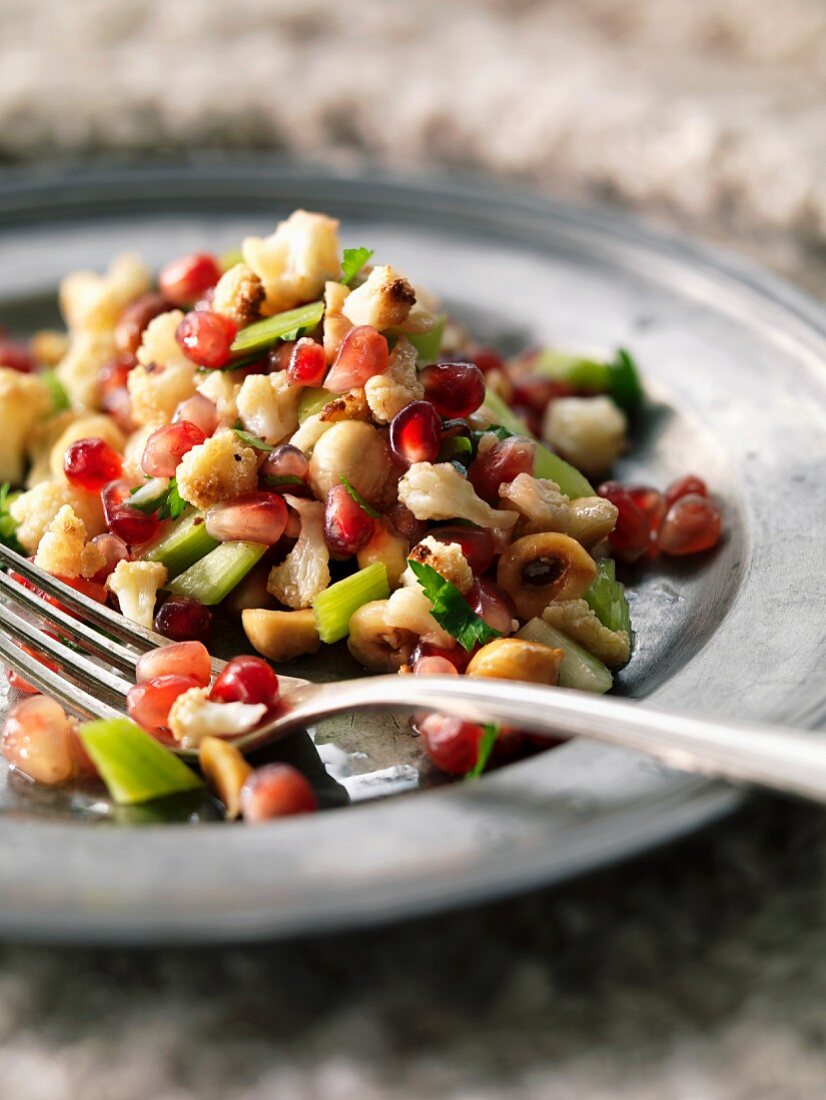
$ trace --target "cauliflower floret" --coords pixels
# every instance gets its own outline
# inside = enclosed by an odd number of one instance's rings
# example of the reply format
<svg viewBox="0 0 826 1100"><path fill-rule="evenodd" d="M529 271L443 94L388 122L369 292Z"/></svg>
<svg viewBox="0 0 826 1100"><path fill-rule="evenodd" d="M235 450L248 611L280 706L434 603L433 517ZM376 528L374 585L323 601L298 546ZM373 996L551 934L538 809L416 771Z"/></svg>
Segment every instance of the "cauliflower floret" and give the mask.
<svg viewBox="0 0 826 1100"><path fill-rule="evenodd" d="M137 354L138 364L129 372L127 384L131 401L131 414L136 424L160 426L170 422L177 405L194 394L196 365L186 357L175 339L175 332L184 315L179 309L155 316L144 331Z"/></svg>
<svg viewBox="0 0 826 1100"><path fill-rule="evenodd" d="M306 418L294 435L290 438L289 443L306 453L312 450L322 436L333 427L334 421L322 421L321 413L316 413Z"/></svg>
<svg viewBox="0 0 826 1100"><path fill-rule="evenodd" d="M410 550L408 558L430 566L465 595L474 583L474 574L458 543L443 543L431 536L427 536ZM402 579L404 585L419 584L412 570L408 567Z"/></svg>
<svg viewBox="0 0 826 1100"><path fill-rule="evenodd" d="M542 613L542 618L550 625L570 637L611 668L620 667L628 661L630 654L630 638L626 631L612 631L601 623L595 613L584 599L552 601Z"/></svg>
<svg viewBox="0 0 826 1100"><path fill-rule="evenodd" d="M347 420L364 421L368 423L371 419L371 413L367 403L364 388L357 387L342 394L335 396L323 406L318 415L322 422L331 424Z"/></svg>
<svg viewBox="0 0 826 1100"><path fill-rule="evenodd" d="M139 484L146 476L142 468L141 462L147 440L157 429L157 424L148 424L133 431L128 437L124 445L122 474L125 479Z"/></svg>
<svg viewBox="0 0 826 1100"><path fill-rule="evenodd" d="M410 283L389 266L380 266L374 268L365 282L348 296L341 307L341 312L354 326L369 325L381 331L405 323L416 300L415 293Z"/></svg>
<svg viewBox="0 0 826 1100"><path fill-rule="evenodd" d="M177 329L185 315L182 310L176 309L158 315L152 319L144 329L136 355L138 364L146 367L153 365L168 367L179 367L194 372L196 366L184 353L176 338Z"/></svg>
<svg viewBox="0 0 826 1100"><path fill-rule="evenodd" d="M302 387L292 385L285 370L267 374L252 374L245 379L237 396L238 413L247 431L271 444L276 443L298 428L298 404Z"/></svg>
<svg viewBox="0 0 826 1100"><path fill-rule="evenodd" d="M63 475L65 451L75 442L81 439L92 438L101 438L116 451L122 454L126 441L124 434L111 418L103 414L77 417L68 425L56 440L50 452L50 467L52 476L59 478Z"/></svg>
<svg viewBox="0 0 826 1100"><path fill-rule="evenodd" d="M78 414L70 410L66 410L47 419L43 420L34 427L29 435L26 447L26 454L30 464L25 487L30 488L52 477L50 457L55 443L69 426L78 418Z"/></svg>
<svg viewBox="0 0 826 1100"><path fill-rule="evenodd" d="M198 393L206 397L215 404L220 426L233 426L238 418L237 400L242 384L234 381L231 372L215 370L208 372L202 380L196 379L196 388Z"/></svg>
<svg viewBox="0 0 826 1100"><path fill-rule="evenodd" d="M391 354L387 370L368 379L364 387L367 403L377 421L388 424L406 405L423 397L424 387L418 376L416 368L417 354L415 347L405 338L400 338Z"/></svg>
<svg viewBox="0 0 826 1100"><path fill-rule="evenodd" d="M56 368L56 373L70 400L72 408L81 411L100 409L101 397L101 369L116 356L116 348L110 332L79 330L71 334L67 352Z"/></svg>
<svg viewBox="0 0 826 1100"><path fill-rule="evenodd" d="M69 505L64 505L60 509L40 541L34 563L55 576L74 578L78 576L91 577L105 564L105 557L99 547L87 542L86 526Z"/></svg>
<svg viewBox="0 0 826 1100"><path fill-rule="evenodd" d="M100 495L73 486L64 478L41 482L15 499L9 509L12 518L18 525L16 536L23 547L30 553L35 552L45 532L64 505L69 505L73 511L84 523L89 537L100 534L106 529Z"/></svg>
<svg viewBox="0 0 826 1100"><path fill-rule="evenodd" d="M285 501L298 512L301 522L298 541L282 563L273 567L269 576L266 590L287 607L298 609L309 607L316 596L330 584L329 553L324 537L323 528L324 506L321 502L297 498L286 494Z"/></svg>
<svg viewBox="0 0 826 1100"><path fill-rule="evenodd" d="M321 214L296 209L287 220L280 223L272 235L265 239L252 237L245 239L242 245L243 258L250 269L262 280L266 293L266 298L262 308L263 314L270 315L320 297L327 281L336 279L340 276L338 221Z"/></svg>
<svg viewBox="0 0 826 1100"><path fill-rule="evenodd" d="M230 318L240 327L248 325L259 316L260 308L265 296L265 291L260 279L246 264L240 263L235 265L222 275L215 287L212 310Z"/></svg>
<svg viewBox="0 0 826 1100"><path fill-rule="evenodd" d="M440 627L432 614L432 604L419 585L407 586L399 588L390 595L386 607L384 619L386 624L393 629L410 631L430 643L441 648L452 648L455 644L454 639Z"/></svg>
<svg viewBox="0 0 826 1100"><path fill-rule="evenodd" d="M52 409L52 398L46 385L35 374L26 374L7 368L0 367L0 440L0 482L8 481L17 486L23 481L26 464L26 447L29 434L40 419Z"/></svg>
<svg viewBox="0 0 826 1100"><path fill-rule="evenodd" d="M207 439L204 443L194 447L185 454L176 471L178 490L181 497L198 508L205 509L221 501L254 491L257 485L258 460L255 451L242 443L234 431L224 430Z"/></svg>
<svg viewBox="0 0 826 1100"><path fill-rule="evenodd" d="M439 307L438 299L422 286L414 286L413 290L416 300L404 322L394 327L399 334L420 334L431 331L436 323L435 313Z"/></svg>
<svg viewBox="0 0 826 1100"><path fill-rule="evenodd" d="M153 616L158 591L166 582L168 575L166 567L159 562L142 560L130 561L121 560L107 579L107 586L117 596L121 612L127 618L149 629L153 627Z"/></svg>
<svg viewBox="0 0 826 1100"><path fill-rule="evenodd" d="M196 747L205 736L234 736L248 731L257 726L267 712L265 704L249 704L238 702L215 702L208 699L210 688L191 688L177 697L173 703L168 716L168 726L176 740L187 748Z"/></svg>
<svg viewBox="0 0 826 1100"><path fill-rule="evenodd" d="M349 287L337 282L329 281L325 285L325 310L323 324L323 343L327 362L332 363L336 357L343 341L353 325L342 313L342 308L348 296L351 292Z"/></svg>
<svg viewBox="0 0 826 1100"><path fill-rule="evenodd" d="M479 526L509 530L518 520L518 512L493 509L477 495L472 485L449 463L432 464L425 461L412 464L398 483L398 499L420 520L430 520L465 519Z"/></svg>
<svg viewBox="0 0 826 1100"><path fill-rule="evenodd" d="M608 471L624 446L627 421L623 413L608 396L582 398L574 397L559 398L549 404L543 427L543 435L563 457L589 476L599 477Z"/></svg>
<svg viewBox="0 0 826 1100"><path fill-rule="evenodd" d="M517 527L518 536L548 531L568 534L586 547L592 546L611 533L616 523L619 510L609 501L600 497L583 497L572 501L560 491L559 486L551 479L538 479L524 472L500 487L500 497L523 516Z"/></svg>
<svg viewBox="0 0 826 1100"><path fill-rule="evenodd" d="M94 332L112 332L125 306L149 289L151 284L151 274L137 255L125 254L115 258L104 276L90 271L75 271L65 277L60 284L59 297L61 311L70 329Z"/></svg>

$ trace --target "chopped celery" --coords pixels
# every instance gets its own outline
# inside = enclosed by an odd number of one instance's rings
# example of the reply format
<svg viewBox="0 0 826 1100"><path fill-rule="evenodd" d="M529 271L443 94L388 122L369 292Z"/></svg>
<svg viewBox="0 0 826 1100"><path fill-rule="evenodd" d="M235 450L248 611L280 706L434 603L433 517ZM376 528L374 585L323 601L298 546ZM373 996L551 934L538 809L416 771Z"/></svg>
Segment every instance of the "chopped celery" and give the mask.
<svg viewBox="0 0 826 1100"><path fill-rule="evenodd" d="M298 407L298 423L302 425L307 418L319 412L329 402L340 396L326 389L310 387L303 390L300 397Z"/></svg>
<svg viewBox="0 0 826 1100"><path fill-rule="evenodd" d="M167 569L170 580L176 577L219 545L218 541L207 534L204 518L200 511L183 517L166 533L146 550L142 556L148 560L161 562Z"/></svg>
<svg viewBox="0 0 826 1100"><path fill-rule="evenodd" d="M595 613L603 625L614 631L623 630L631 635L630 609L626 598L624 585L616 580L615 562L611 559L602 559L597 562L597 574L583 597Z"/></svg>
<svg viewBox="0 0 826 1100"><path fill-rule="evenodd" d="M79 737L115 802L122 804L140 803L195 789L203 785L201 779L176 756L148 733L127 718L114 718L87 722L79 727Z"/></svg>
<svg viewBox="0 0 826 1100"><path fill-rule="evenodd" d="M219 259L219 265L224 273L238 264L243 263L243 255L240 249L231 249L222 254Z"/></svg>
<svg viewBox="0 0 826 1100"><path fill-rule="evenodd" d="M440 314L435 319L434 327L427 332L418 334L407 334L407 338L416 349L418 365L423 366L436 361L439 356L446 320L446 314Z"/></svg>
<svg viewBox="0 0 826 1100"><path fill-rule="evenodd" d="M390 593L385 565L381 562L376 562L333 584L317 596L313 602L313 608L321 641L329 644L340 640L349 634L349 622L355 611L364 604L374 600L386 599Z"/></svg>
<svg viewBox="0 0 826 1100"><path fill-rule="evenodd" d="M69 397L63 384L57 375L55 370L50 367L40 372L39 376L49 389L53 404L52 413L56 414L70 409L71 405Z"/></svg>
<svg viewBox="0 0 826 1100"><path fill-rule="evenodd" d="M513 434L525 436L529 439L533 437L526 424L504 401L500 396L488 388L481 410L489 416L493 424L500 425Z"/></svg>
<svg viewBox="0 0 826 1100"><path fill-rule="evenodd" d="M142 511L150 513L159 509L167 496L170 480L165 478L151 478L138 488L133 490L128 501L129 505Z"/></svg>
<svg viewBox="0 0 826 1100"><path fill-rule="evenodd" d="M533 365L533 369L536 374L565 382L579 389L592 390L602 393L609 387L610 373L608 366L604 363L573 354L545 348Z"/></svg>
<svg viewBox="0 0 826 1100"><path fill-rule="evenodd" d="M231 347L232 355L245 356L266 350L278 340L295 338L295 334L301 330L310 330L316 327L322 319L324 308L323 301L318 301L272 316L241 329Z"/></svg>
<svg viewBox="0 0 826 1100"><path fill-rule="evenodd" d="M548 624L542 618L533 618L518 632L517 637L561 649L563 654L559 672L559 686L598 693L605 693L611 688L613 681L611 672L602 662L573 640Z"/></svg>
<svg viewBox="0 0 826 1100"><path fill-rule="evenodd" d="M175 595L192 598L207 606L213 606L221 602L237 585L258 562L267 550L267 545L243 541L228 541L220 544L196 562L165 587Z"/></svg>

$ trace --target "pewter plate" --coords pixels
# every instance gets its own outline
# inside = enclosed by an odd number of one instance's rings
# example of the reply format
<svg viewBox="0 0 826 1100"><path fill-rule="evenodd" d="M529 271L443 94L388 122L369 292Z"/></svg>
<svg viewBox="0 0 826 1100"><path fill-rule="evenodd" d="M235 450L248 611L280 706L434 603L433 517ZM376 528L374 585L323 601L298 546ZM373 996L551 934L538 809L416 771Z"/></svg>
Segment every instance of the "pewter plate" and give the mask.
<svg viewBox="0 0 826 1100"><path fill-rule="evenodd" d="M824 543L826 536L826 325L823 309L790 287L734 259L605 211L552 203L483 183L346 175L270 162L88 170L48 177L0 178L0 323L19 333L56 320L55 289L60 276L77 267L102 268L116 251L139 250L153 266L191 248L233 248L244 234L269 231L277 218L298 205L338 215L346 245L365 245L442 296L480 337L511 349L534 341L601 349L629 346L642 366L651 402L621 476L659 484L690 469L709 479L726 512L726 541L705 559L667 563L629 576L637 638L634 654L616 689L641 701L706 714L816 725L826 713ZM404 718L347 718L286 741L272 752L299 761L314 776L327 812L252 828L219 824L209 801L164 806L119 813L96 791L38 791L15 776L0 775L0 933L39 940L152 943L253 939L356 925L463 904L559 880L661 843L710 822L736 805L740 795L729 788L661 768L636 755L577 741L506 767L473 784L435 785ZM328 679L354 671L344 652L305 664L297 673ZM232 629L220 628L219 650L233 651Z"/></svg>

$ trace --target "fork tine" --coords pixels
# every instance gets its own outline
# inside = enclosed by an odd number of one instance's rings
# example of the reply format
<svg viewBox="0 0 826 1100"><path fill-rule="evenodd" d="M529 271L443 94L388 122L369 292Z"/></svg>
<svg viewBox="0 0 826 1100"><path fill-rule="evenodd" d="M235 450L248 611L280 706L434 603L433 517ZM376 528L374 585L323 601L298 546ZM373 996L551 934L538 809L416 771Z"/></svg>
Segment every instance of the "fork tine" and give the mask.
<svg viewBox="0 0 826 1100"><path fill-rule="evenodd" d="M33 685L46 694L54 698L75 714L89 718L108 718L122 716L120 711L91 695L79 686L50 669L18 647L7 637L0 632L0 658Z"/></svg>

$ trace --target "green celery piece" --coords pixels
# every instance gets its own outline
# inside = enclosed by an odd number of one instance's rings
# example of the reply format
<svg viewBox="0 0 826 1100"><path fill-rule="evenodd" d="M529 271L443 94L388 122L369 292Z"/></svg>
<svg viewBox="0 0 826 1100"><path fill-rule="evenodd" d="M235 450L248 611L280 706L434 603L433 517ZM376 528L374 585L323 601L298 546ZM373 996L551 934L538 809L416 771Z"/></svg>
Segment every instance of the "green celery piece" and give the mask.
<svg viewBox="0 0 826 1100"><path fill-rule="evenodd" d="M132 493L128 501L129 505L138 509L152 511L153 507L158 508L166 498L169 487L169 478L151 478Z"/></svg>
<svg viewBox="0 0 826 1100"><path fill-rule="evenodd" d="M39 376L49 389L53 404L52 413L56 414L70 409L71 405L68 394L63 384L57 375L56 371L50 367L40 372Z"/></svg>
<svg viewBox="0 0 826 1100"><path fill-rule="evenodd" d="M482 411L487 413L493 424L501 425L513 434L523 436L530 439L534 438L525 423L504 401L500 396L491 390L487 388L485 399L482 405Z"/></svg>
<svg viewBox="0 0 826 1100"><path fill-rule="evenodd" d="M148 733L127 718L113 718L88 722L80 726L78 732L83 744L115 802L126 805L146 802L198 788L203 785L199 777L176 756Z"/></svg>
<svg viewBox="0 0 826 1100"><path fill-rule="evenodd" d="M219 259L219 265L224 273L238 264L243 263L243 255L240 249L231 249L222 254Z"/></svg>
<svg viewBox="0 0 826 1100"><path fill-rule="evenodd" d="M623 630L631 636L631 626L630 609L626 598L624 585L616 580L616 571L614 559L607 558L597 561L597 574L583 597L605 627L615 631Z"/></svg>
<svg viewBox="0 0 826 1100"><path fill-rule="evenodd" d="M298 419L299 425L311 416L317 414L329 402L340 396L326 389L310 387L303 390L300 397L298 407Z"/></svg>
<svg viewBox="0 0 826 1100"><path fill-rule="evenodd" d="M348 635L350 618L364 603L388 598L390 594L386 568L382 562L376 562L333 584L317 596L313 602L313 608L321 641L328 644L335 643Z"/></svg>
<svg viewBox="0 0 826 1100"><path fill-rule="evenodd" d="M277 341L300 329L314 329L322 319L325 304L320 300L307 305L272 316L243 328L238 334L230 349L233 355L242 356L265 351Z"/></svg>
<svg viewBox="0 0 826 1100"><path fill-rule="evenodd" d="M446 320L446 314L436 315L434 327L427 332L418 334L407 334L407 338L417 351L417 360L419 367L435 362L439 356Z"/></svg>
<svg viewBox="0 0 826 1100"><path fill-rule="evenodd" d="M240 582L258 562L267 550L266 545L245 541L227 541L219 545L196 562L166 586L168 591L176 595L192 598L207 606L213 606L221 602Z"/></svg>
<svg viewBox="0 0 826 1100"><path fill-rule="evenodd" d="M612 687L613 681L612 675L607 666L570 638L548 624L542 618L533 618L515 635L522 639L547 645L564 651L559 671L559 686L598 693L605 693Z"/></svg>
<svg viewBox="0 0 826 1100"><path fill-rule="evenodd" d="M160 562L166 567L170 579L175 578L219 545L219 542L208 535L202 513L196 512L184 516L168 531L152 544L142 555L145 559Z"/></svg>
<svg viewBox="0 0 826 1100"><path fill-rule="evenodd" d="M580 356L551 349L544 349L533 367L534 372L539 375L566 382L577 388L592 390L601 393L607 390L610 382L610 370L606 364Z"/></svg>

